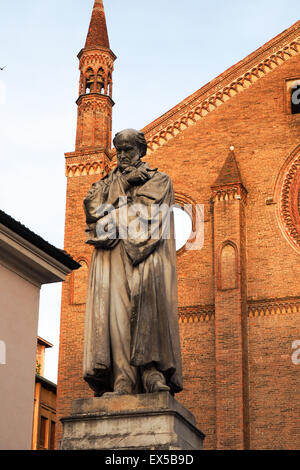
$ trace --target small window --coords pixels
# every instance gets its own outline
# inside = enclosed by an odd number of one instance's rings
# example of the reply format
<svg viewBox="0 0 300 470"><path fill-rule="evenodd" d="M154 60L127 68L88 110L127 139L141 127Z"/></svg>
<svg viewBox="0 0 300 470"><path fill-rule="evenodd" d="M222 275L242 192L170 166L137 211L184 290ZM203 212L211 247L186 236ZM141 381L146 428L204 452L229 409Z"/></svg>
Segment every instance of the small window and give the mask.
<svg viewBox="0 0 300 470"><path fill-rule="evenodd" d="M298 81L294 83L291 89L291 113L294 114L300 114L300 81Z"/></svg>
<svg viewBox="0 0 300 470"><path fill-rule="evenodd" d="M286 93L285 98L286 108L286 112L289 114L295 115L296 114L300 114L300 79L294 78L295 79L290 79L286 80Z"/></svg>
<svg viewBox="0 0 300 470"><path fill-rule="evenodd" d="M41 416L40 423L39 442L39 446L43 448L46 448L46 437L47 421L48 421L46 417Z"/></svg>
<svg viewBox="0 0 300 470"><path fill-rule="evenodd" d="M55 433L56 423L53 421L51 421L50 439L50 450L54 450L55 448Z"/></svg>

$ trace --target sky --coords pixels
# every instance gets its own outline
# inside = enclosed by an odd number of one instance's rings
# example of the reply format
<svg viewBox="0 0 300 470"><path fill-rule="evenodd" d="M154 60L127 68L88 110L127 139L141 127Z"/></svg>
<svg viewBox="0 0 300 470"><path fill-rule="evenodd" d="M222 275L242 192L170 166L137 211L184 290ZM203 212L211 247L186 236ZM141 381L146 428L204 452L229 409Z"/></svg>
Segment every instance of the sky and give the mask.
<svg viewBox="0 0 300 470"><path fill-rule="evenodd" d="M76 104L79 76L77 54L84 45L94 0L0 0L1 12L0 41L0 67L7 66L0 73L0 141L1 145L0 208L57 247L63 248L66 183L63 153L75 150ZM113 133L128 127L140 129L227 69L299 20L300 6L293 0L217 0L210 2L198 0L104 0L111 48L118 58L115 63L113 97L116 104L113 110ZM47 351L45 377L56 382L59 334L61 284L42 286L38 334L55 345Z"/></svg>

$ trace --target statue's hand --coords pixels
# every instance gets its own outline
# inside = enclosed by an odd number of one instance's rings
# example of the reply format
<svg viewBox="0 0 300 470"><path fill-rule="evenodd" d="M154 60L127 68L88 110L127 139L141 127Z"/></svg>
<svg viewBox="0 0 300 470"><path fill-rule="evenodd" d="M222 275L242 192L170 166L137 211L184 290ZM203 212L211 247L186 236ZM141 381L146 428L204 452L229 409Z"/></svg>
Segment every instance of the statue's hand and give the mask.
<svg viewBox="0 0 300 470"><path fill-rule="evenodd" d="M123 175L130 184L137 184L145 182L149 180L150 178L146 170L135 168L137 167L128 167L123 174Z"/></svg>

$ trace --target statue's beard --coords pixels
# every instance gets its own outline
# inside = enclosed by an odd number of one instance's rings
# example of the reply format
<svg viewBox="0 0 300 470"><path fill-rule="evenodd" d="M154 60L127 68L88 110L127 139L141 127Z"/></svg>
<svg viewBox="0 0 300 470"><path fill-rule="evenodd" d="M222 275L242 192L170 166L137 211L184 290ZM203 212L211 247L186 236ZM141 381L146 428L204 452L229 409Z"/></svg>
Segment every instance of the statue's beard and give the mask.
<svg viewBox="0 0 300 470"><path fill-rule="evenodd" d="M126 159L123 160L118 162L118 167L122 169L126 169L127 167L131 166L131 164L130 160Z"/></svg>
<svg viewBox="0 0 300 470"><path fill-rule="evenodd" d="M130 167L134 167L139 166L140 162L141 164L140 160L137 161L133 163L132 162L130 159L119 160L118 162L118 168L122 171L126 170L126 168Z"/></svg>

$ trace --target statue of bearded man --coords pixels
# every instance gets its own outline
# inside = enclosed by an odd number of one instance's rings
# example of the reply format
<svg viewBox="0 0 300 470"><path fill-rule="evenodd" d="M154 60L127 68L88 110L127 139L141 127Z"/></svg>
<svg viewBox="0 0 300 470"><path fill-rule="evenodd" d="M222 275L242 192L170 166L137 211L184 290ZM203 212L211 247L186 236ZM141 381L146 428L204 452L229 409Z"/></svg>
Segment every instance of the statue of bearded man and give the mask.
<svg viewBox="0 0 300 470"><path fill-rule="evenodd" d="M84 201L87 226L87 243L94 246L90 269L85 322L84 363L84 378L97 396L148 393L168 391L173 394L182 391L182 372L177 307L177 283L173 212L174 196L172 182L167 175L151 168L140 159L147 153L147 143L142 133L132 129L128 129L116 134L114 142L117 152L117 167L100 181L93 184Z"/></svg>

